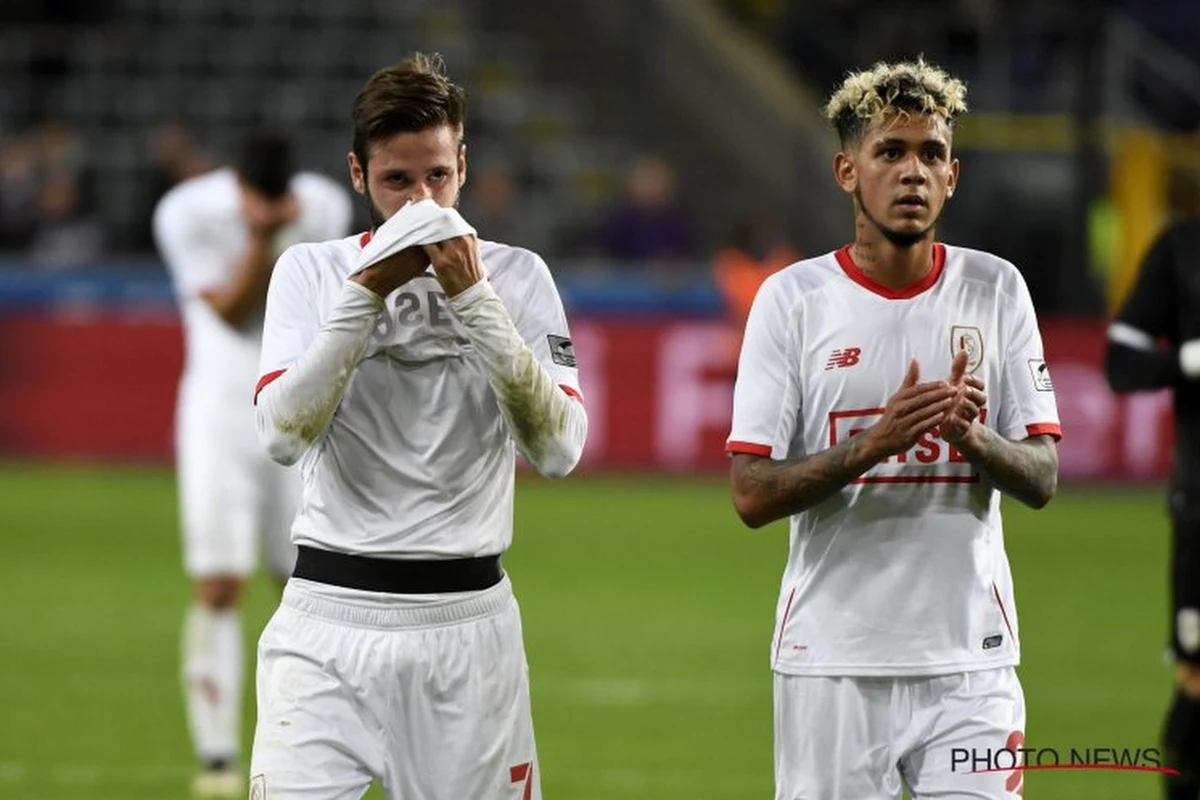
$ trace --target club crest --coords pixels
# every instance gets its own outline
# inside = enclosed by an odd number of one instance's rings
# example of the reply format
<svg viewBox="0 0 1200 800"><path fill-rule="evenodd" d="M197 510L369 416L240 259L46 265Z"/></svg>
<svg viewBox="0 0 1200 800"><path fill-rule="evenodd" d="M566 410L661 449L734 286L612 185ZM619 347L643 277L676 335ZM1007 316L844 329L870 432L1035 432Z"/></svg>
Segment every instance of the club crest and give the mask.
<svg viewBox="0 0 1200 800"><path fill-rule="evenodd" d="M967 352L968 359L966 371L971 374L981 365L983 358L984 346L981 332L977 326L953 325L950 330L950 353L952 360L961 349Z"/></svg>

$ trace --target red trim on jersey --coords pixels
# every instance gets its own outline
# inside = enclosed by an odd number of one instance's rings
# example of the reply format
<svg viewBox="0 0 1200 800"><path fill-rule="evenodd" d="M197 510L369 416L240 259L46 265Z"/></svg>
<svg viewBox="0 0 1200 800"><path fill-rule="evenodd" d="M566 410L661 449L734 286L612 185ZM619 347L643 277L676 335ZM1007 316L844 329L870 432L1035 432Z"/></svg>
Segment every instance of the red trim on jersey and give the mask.
<svg viewBox="0 0 1200 800"><path fill-rule="evenodd" d="M567 394L577 400L582 404L584 403L584 398L580 393L571 387L566 385L560 385L559 388Z"/></svg>
<svg viewBox="0 0 1200 800"><path fill-rule="evenodd" d="M1006 627L1009 633L1009 635L1015 646L1015 636L1006 610L997 587L993 581L992 585L994 596L999 607Z"/></svg>
<svg viewBox="0 0 1200 800"><path fill-rule="evenodd" d="M790 616L796 590L794 586L790 592L784 616L779 626L779 633L775 650L775 656L773 666L778 663L785 627Z"/></svg>
<svg viewBox="0 0 1200 800"><path fill-rule="evenodd" d="M269 384L281 376L287 370L283 369L279 369L271 372L261 377L256 386L254 394L254 403L256 404L259 393Z"/></svg>
<svg viewBox="0 0 1200 800"><path fill-rule="evenodd" d="M829 411L830 447L838 445L836 421L841 418L848 417L861 417L871 415L882 415L887 410L881 406L880 408L858 409L839 411Z"/></svg>
<svg viewBox="0 0 1200 800"><path fill-rule="evenodd" d="M1030 436L1050 435L1056 442L1062 439L1062 432L1060 424L1050 423L1037 423L1026 426L1027 435Z"/></svg>
<svg viewBox="0 0 1200 800"><path fill-rule="evenodd" d="M943 271L945 262L945 246L936 242L933 246L931 269L921 280L904 288L896 289L883 285L864 273L854 262L850 252L851 245L846 245L835 252L837 261L849 278L870 291L887 299L910 299L926 291L936 284Z"/></svg>
<svg viewBox="0 0 1200 800"><path fill-rule="evenodd" d="M372 231L368 230L361 234L359 242L360 242L360 248L364 248L370 242L372 238Z"/></svg>
<svg viewBox="0 0 1200 800"><path fill-rule="evenodd" d="M770 457L772 453L772 447L743 441L728 441L724 450L728 454L733 454L740 453L766 457Z"/></svg>

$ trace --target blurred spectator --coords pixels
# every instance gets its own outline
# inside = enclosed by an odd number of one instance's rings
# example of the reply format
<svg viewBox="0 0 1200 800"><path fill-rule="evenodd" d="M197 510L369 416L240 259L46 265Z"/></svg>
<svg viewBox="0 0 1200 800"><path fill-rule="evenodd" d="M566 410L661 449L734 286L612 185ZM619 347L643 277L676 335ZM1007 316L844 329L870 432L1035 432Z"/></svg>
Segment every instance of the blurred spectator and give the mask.
<svg viewBox="0 0 1200 800"><path fill-rule="evenodd" d="M731 326L729 361L731 366L735 365L741 348L741 340L753 301L762 283L772 274L800 260L802 256L798 249L789 242L780 222L775 216L764 213L748 219L741 224L729 245L718 250L714 257L714 278L724 301L728 320Z"/></svg>
<svg viewBox="0 0 1200 800"><path fill-rule="evenodd" d="M182 119L170 119L159 124L149 132L148 148L151 158L151 164L141 203L142 212L137 215L137 229L129 234L131 248L137 251L150 251L155 248L151 221L159 200L174 186L186 180L214 169L217 165L215 161L198 143L188 123Z"/></svg>
<svg viewBox="0 0 1200 800"><path fill-rule="evenodd" d="M35 203L38 192L38 154L35 137L26 135L0 145L0 250L13 250L25 248L31 240L36 226Z"/></svg>
<svg viewBox="0 0 1200 800"><path fill-rule="evenodd" d="M687 221L675 198L675 176L670 166L658 156L643 156L634 163L626 177L626 193L607 213L598 232L597 244L602 254L619 260L650 261L688 258L696 255L693 238Z"/></svg>
<svg viewBox="0 0 1200 800"><path fill-rule="evenodd" d="M464 217L477 229L481 238L529 249L540 253L545 251L548 235L546 222L524 198L520 198L521 188L511 170L503 164L492 163L469 169L469 179L464 189L462 204Z"/></svg>
<svg viewBox="0 0 1200 800"><path fill-rule="evenodd" d="M46 179L64 174L81 177L85 167L85 156L82 144L74 132L64 123L54 120L44 122L36 134L42 171Z"/></svg>
<svg viewBox="0 0 1200 800"><path fill-rule="evenodd" d="M41 180L35 202L36 228L29 252L31 259L36 265L50 268L77 266L97 258L103 251L104 236L100 223L94 217L89 190L89 177L82 143L71 129L56 120L44 124L38 134Z"/></svg>
<svg viewBox="0 0 1200 800"><path fill-rule="evenodd" d="M34 264L51 267L72 266L94 259L102 253L104 239L103 230L92 214L84 148L73 131L58 121L48 121L39 128L16 139L0 150L0 246L12 250L26 250Z"/></svg>
<svg viewBox="0 0 1200 800"><path fill-rule="evenodd" d="M89 214L85 205L83 188L77 176L69 172L57 172L50 174L40 187L35 206L38 222L29 250L30 260L39 267L56 268L79 266L95 260L103 253L104 235L100 223Z"/></svg>

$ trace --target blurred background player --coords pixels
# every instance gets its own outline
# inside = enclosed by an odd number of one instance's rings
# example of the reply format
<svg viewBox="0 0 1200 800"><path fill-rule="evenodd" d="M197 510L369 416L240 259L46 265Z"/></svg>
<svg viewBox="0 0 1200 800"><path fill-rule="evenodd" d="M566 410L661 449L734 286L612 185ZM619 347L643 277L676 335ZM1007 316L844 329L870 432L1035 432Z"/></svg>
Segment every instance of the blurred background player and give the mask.
<svg viewBox="0 0 1200 800"><path fill-rule="evenodd" d="M954 770L952 748L998 751L1024 742L1024 695L1015 671L1020 655L1011 573L1001 534L1001 491L1037 509L1047 505L1057 487L1058 414L1030 295L1016 267L994 255L935 242L935 223L957 183L959 165L951 154L952 125L966 110L964 83L920 59L851 73L825 108L842 142L833 165L838 186L854 200L854 244L784 269L765 280L751 310L739 365L730 438L732 496L740 517L753 528L790 516L790 552L778 603L773 651L777 799L899 798L906 787L913 797L1017 797L1022 774Z"/></svg>
<svg viewBox="0 0 1200 800"><path fill-rule="evenodd" d="M260 436L276 461L302 464L305 498L293 526L298 565L259 644L257 722L251 768L251 796L281 800L358 798L377 779L389 798L538 799L541 795L520 613L500 557L512 543L516 451L543 476L562 477L574 469L588 431L566 316L550 271L538 255L516 246L477 240L454 209L466 177L466 93L449 79L439 58L419 54L372 74L353 105L354 134L349 163L353 186L369 205L372 234L289 249L271 278L256 409ZM363 266L359 260L373 235L399 250L384 260Z"/></svg>
<svg viewBox="0 0 1200 800"><path fill-rule="evenodd" d="M1148 251L1131 293L1109 327L1106 366L1109 384L1118 393L1173 388L1176 434L1169 503L1173 532L1170 578L1173 620L1172 650L1174 655L1176 691L1163 728L1164 763L1180 774L1165 776L1166 800L1195 800L1200 794L1200 219L1188 218L1168 226Z"/></svg>
<svg viewBox="0 0 1200 800"><path fill-rule="evenodd" d="M194 599L185 619L183 638L183 678L188 720L195 751L203 767L192 788L201 797L241 796L245 786L234 768L238 756L244 663L238 597L261 552L267 569L283 581L295 560L288 532L299 499L300 475L271 462L256 443L252 402L260 347L266 290L276 259L290 243L326 239L347 234L352 208L348 192L323 175L295 171L290 140L274 133L258 133L245 140L235 165L189 179L167 192L155 210L153 225L156 243L172 277L184 324L187 357L179 388L176 424L177 473L186 570L195 583Z"/></svg>

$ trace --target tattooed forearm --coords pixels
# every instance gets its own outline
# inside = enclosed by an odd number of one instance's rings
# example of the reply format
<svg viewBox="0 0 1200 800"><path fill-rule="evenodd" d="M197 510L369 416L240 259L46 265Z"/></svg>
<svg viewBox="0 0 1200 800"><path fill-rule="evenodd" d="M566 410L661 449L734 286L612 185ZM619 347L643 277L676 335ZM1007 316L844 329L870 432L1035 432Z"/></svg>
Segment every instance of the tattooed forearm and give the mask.
<svg viewBox="0 0 1200 800"><path fill-rule="evenodd" d="M777 461L770 458L745 454L735 454L731 468L731 478L735 508L747 526L756 528L807 509L830 497L876 464L881 457L872 452L865 439L853 437L827 450L804 458Z"/></svg>
<svg viewBox="0 0 1200 800"><path fill-rule="evenodd" d="M1001 490L1033 508L1043 508L1054 495L1057 487L1058 462L1057 449L1051 437L1043 435L1019 441L1008 440L993 430L977 424L970 437L958 446L969 461L981 468Z"/></svg>

